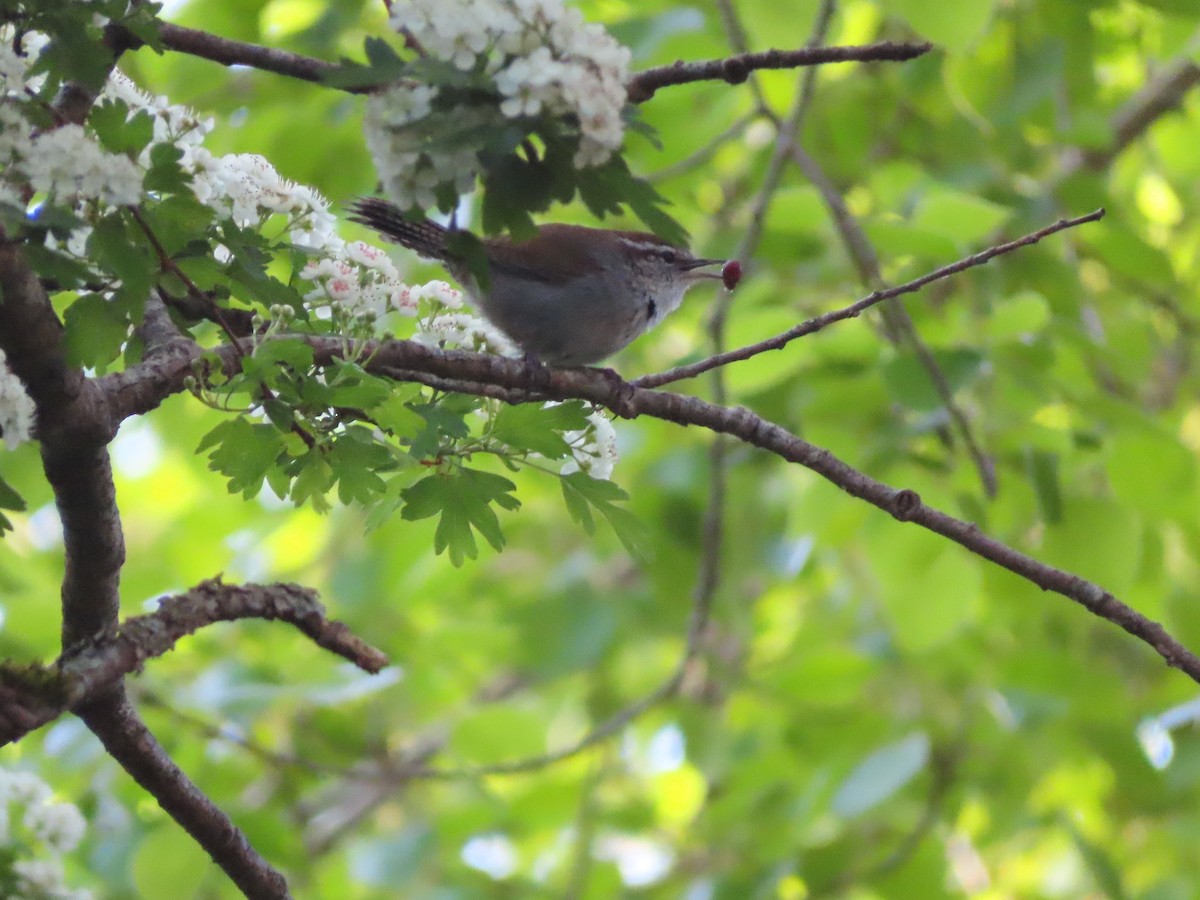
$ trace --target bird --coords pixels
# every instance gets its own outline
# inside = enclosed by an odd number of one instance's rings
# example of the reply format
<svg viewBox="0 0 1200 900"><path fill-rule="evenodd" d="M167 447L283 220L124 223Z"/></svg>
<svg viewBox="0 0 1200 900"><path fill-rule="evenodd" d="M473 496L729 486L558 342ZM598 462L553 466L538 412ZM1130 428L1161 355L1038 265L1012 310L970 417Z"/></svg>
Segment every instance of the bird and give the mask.
<svg viewBox="0 0 1200 900"><path fill-rule="evenodd" d="M464 254L453 250L452 230L431 221L411 221L400 207L381 198L361 197L349 204L350 220L366 226L423 257L440 262L464 290L481 313L512 340L530 359L548 366L588 366L611 357L680 306L688 289L706 280L723 278L709 268L737 264L726 260L694 257L688 250L651 233L559 224L541 225L529 240L515 241L504 236L481 240L488 273L486 290L480 287Z"/></svg>

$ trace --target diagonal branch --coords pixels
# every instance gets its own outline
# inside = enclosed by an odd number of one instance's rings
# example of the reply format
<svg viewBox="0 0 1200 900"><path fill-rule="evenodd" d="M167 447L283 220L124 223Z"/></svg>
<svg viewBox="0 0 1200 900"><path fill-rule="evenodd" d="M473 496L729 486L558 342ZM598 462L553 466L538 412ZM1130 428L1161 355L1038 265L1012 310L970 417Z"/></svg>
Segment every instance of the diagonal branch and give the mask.
<svg viewBox="0 0 1200 900"><path fill-rule="evenodd" d="M260 856L233 822L187 778L145 726L125 695L124 687L120 686L97 700L83 705L76 711L101 742L105 749L140 786L153 796L163 809L175 819L214 860L247 897L265 900L287 900L290 896L285 878Z"/></svg>
<svg viewBox="0 0 1200 900"><path fill-rule="evenodd" d="M781 349L794 340L821 330L836 322L856 317L869 308L888 299L918 290L926 285L985 263L996 257L1033 244L1057 232L1101 219L1105 213L1102 208L1088 214L1070 219L1064 219L1017 239L994 246L898 286L874 292L849 306L814 317L778 335L754 344L715 355L703 360L663 372L634 379L632 383L638 387L654 388L697 376L715 368L751 358L764 352Z"/></svg>
<svg viewBox="0 0 1200 900"><path fill-rule="evenodd" d="M928 375L979 474L986 495L994 498L997 488L995 464L978 443L966 415L955 400L952 389L942 369L902 304L895 304L884 309L889 332L893 332L915 352L918 360ZM879 290L885 283L879 268L878 257L867 236L847 206L844 199L817 161L797 144L792 150L792 159L821 195L833 219L834 224L865 288Z"/></svg>
<svg viewBox="0 0 1200 900"><path fill-rule="evenodd" d="M629 419L643 415L683 425L695 426L732 437L814 471L838 487L903 521L910 522L947 538L1041 588L1067 597L1149 645L1167 662L1200 683L1200 660L1157 623L1137 612L1097 584L1037 560L981 532L978 526L925 505L913 491L894 488L867 476L825 450L741 407L728 408L676 393L648 389L616 379L611 372L585 368L544 370L532 374L522 361L462 351L445 351L410 341L390 340L370 343L364 348L369 370L382 374L397 370L426 373L462 392L484 394L516 402L529 402L531 394L550 399L582 399L606 407ZM160 382L137 396L159 403L164 395L181 390L190 365L184 364L177 371L157 370ZM342 359L346 350L342 338L306 337L318 366ZM1026 243L1073 223L1060 223L1021 240ZM97 380L102 389L123 385L116 375ZM219 354L227 366L236 365L236 355L224 347ZM123 415L137 414L138 408L124 408ZM957 265L959 271L973 263L969 260ZM1097 219L1098 211L1079 221ZM995 255L1001 247L984 253Z"/></svg>

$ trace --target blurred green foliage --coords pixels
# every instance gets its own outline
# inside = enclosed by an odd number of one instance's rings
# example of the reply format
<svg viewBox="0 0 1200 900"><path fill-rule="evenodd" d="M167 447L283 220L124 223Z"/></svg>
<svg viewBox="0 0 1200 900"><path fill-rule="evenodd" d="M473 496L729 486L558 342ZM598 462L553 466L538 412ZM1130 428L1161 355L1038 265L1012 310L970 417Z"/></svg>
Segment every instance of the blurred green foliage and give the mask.
<svg viewBox="0 0 1200 900"><path fill-rule="evenodd" d="M1195 686L1121 631L930 534L892 520L803 470L750 450L732 449L714 617L676 697L646 710L616 737L570 759L517 774L481 776L471 770L564 747L664 683L680 659L703 558L711 434L653 421L618 422L624 456L614 472L655 553L649 561L632 558L612 530L573 525L555 479L505 471L521 509L500 512L506 543L457 569L433 552L437 519L391 519L368 533L361 510L336 507L328 516L231 494L195 448L222 417L185 396L124 427L113 449L129 559L123 578L124 612L208 577L293 580L318 587L332 613L392 655L392 678L359 675L277 623L210 627L151 665L132 685L170 754L307 898L439 897L728 898L1022 896L1191 898L1200 825L1200 738L1179 732L1172 763L1156 772L1134 738L1138 722L1194 697ZM1158 72L1197 54L1200 8L1188 0L850 0L838 4L828 43L931 38L939 48L914 63L822 67L800 139L859 217L892 284L1067 215L1105 206L1109 215L903 301L944 372L979 444L996 460L999 491L991 500L912 351L890 345L870 315L730 369L730 398L1043 560L1091 578L1200 648L1200 375L1196 372L1200 103L1194 93L1115 155L1112 126ZM213 152L256 152L338 203L371 190L375 179L358 130L362 99L277 76L143 48L122 64L143 87L217 116ZM746 231L775 142L770 120L755 117L694 166L686 161L755 109L756 89L776 116L787 115L802 73L769 72L740 87L714 82L663 89L642 110L666 146L630 141L631 169L653 180L704 255L729 254ZM78 721L66 718L4 754L35 766L92 820L79 862L102 897L222 897L237 893L182 832L118 770ZM866 293L816 189L788 166L730 311L729 345L761 338ZM55 656L62 549L35 447L0 455L0 473L29 503L0 545L1 653L23 660ZM313 0L198 0L167 12L172 21L336 61L386 29L383 4ZM594 0L581 6L630 44L638 67L732 52L714 5ZM615 362L628 377L704 356L709 298L693 295L686 307ZM817 16L818 0L732 0L751 49L803 46ZM453 778L356 780L355 771L437 747L427 761ZM414 280L437 270L404 257ZM550 217L588 222L574 206Z"/></svg>

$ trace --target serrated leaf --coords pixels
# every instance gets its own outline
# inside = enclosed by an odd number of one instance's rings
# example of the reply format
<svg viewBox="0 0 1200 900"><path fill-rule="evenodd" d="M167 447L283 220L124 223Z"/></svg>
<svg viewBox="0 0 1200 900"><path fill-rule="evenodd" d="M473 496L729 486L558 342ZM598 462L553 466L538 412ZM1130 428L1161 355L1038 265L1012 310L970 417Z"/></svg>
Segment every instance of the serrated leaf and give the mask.
<svg viewBox="0 0 1200 900"><path fill-rule="evenodd" d="M295 472L291 483L290 496L298 506L308 501L315 511L322 513L326 512L332 507L325 495L333 487L336 477L333 469L320 449L314 447L298 460L299 466Z"/></svg>
<svg viewBox="0 0 1200 900"><path fill-rule="evenodd" d="M145 236L139 231L135 233L129 226L122 212L115 212L101 218L95 225L86 245L89 258L100 266L116 275L122 281L122 291L131 297L140 297L139 307L150 289L159 270L158 261L147 245Z"/></svg>
<svg viewBox="0 0 1200 900"><path fill-rule="evenodd" d="M240 417L219 424L202 438L198 452L213 448L209 458L209 468L227 477L229 493L241 493L247 500L257 495L267 474L275 465L284 449L283 437L273 425L253 424Z"/></svg>
<svg viewBox="0 0 1200 900"><path fill-rule="evenodd" d="M192 181L191 175L184 171L181 165L183 154L181 149L170 143L159 143L150 150L150 164L143 182L143 187L146 191L161 194L181 194L187 191ZM210 216L214 213L209 209Z"/></svg>
<svg viewBox="0 0 1200 900"><path fill-rule="evenodd" d="M402 492L405 505L401 515L406 520L418 520L436 515L440 517L435 533L434 548L437 555L446 550L453 565L460 566L466 558L475 559L479 553L473 532L478 531L496 551L502 550L504 538L492 504L511 510L519 507L519 502L512 494L516 485L501 476L464 467L428 476Z"/></svg>
<svg viewBox="0 0 1200 900"><path fill-rule="evenodd" d="M588 426L584 403L577 401L570 402L548 407L537 404L508 405L503 407L497 415L490 436L515 449L537 452L550 459L560 459L570 454L570 448L563 436L562 432L582 430Z"/></svg>
<svg viewBox="0 0 1200 900"><path fill-rule="evenodd" d="M136 156L150 143L154 135L154 119L147 110L140 110L133 116L129 118L129 108L122 100L104 102L93 107L88 119L89 123L103 147L112 153Z"/></svg>
<svg viewBox="0 0 1200 900"><path fill-rule="evenodd" d="M368 409L386 400L391 394L394 388L394 383L370 374L354 363L343 362L326 369L326 378L330 387L330 405L337 407L347 407L357 409Z"/></svg>
<svg viewBox="0 0 1200 900"><path fill-rule="evenodd" d="M411 400L418 392L414 385L411 390L396 390L386 400L368 408L368 415L383 429L402 440L415 438L426 426L426 420L411 407Z"/></svg>
<svg viewBox="0 0 1200 900"><path fill-rule="evenodd" d="M386 448L373 440L365 429L352 428L344 434L339 436L329 449L326 457L337 481L339 499L344 505L353 502L369 505L384 491L386 485L376 470L391 464L391 456Z"/></svg>
<svg viewBox="0 0 1200 900"><path fill-rule="evenodd" d="M48 248L41 244L29 242L24 247L26 258L40 279L52 283L59 290L71 290L76 289L96 280L96 274L88 267L74 258Z"/></svg>
<svg viewBox="0 0 1200 900"><path fill-rule="evenodd" d="M413 456L419 459L436 456L440 448L443 436L453 439L466 438L470 433L464 417L478 406L474 398L463 398L466 402L450 396L435 404L422 404L414 407L415 411L425 419L426 427L413 439L410 451Z"/></svg>
<svg viewBox="0 0 1200 900"><path fill-rule="evenodd" d="M211 208L200 203L189 194L180 194L166 197L158 202L146 206L143 211L146 221L167 254L173 256L187 248L196 241L197 235L203 235L213 222L215 214Z"/></svg>
<svg viewBox="0 0 1200 900"><path fill-rule="evenodd" d="M631 555L640 560L646 560L652 557L653 549L648 528L627 509L615 504L628 500L628 496L624 490L610 481L595 478L583 472L574 472L561 477L562 491L569 514L590 534L594 531L594 521L590 509L594 509L603 516L625 548Z"/></svg>

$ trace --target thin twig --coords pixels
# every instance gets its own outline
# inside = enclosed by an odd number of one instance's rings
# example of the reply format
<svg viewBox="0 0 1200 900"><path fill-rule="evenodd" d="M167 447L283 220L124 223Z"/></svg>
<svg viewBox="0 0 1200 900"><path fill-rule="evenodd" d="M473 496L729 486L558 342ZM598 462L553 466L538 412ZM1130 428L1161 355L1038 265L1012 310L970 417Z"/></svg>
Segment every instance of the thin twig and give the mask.
<svg viewBox="0 0 1200 900"><path fill-rule="evenodd" d="M1061 220L1018 239L994 246L898 286L875 292L846 307L809 319L789 330L766 340L704 359L694 363L632 380L631 384L643 388L655 388L693 377L734 362L743 361L765 352L782 348L795 339L817 332L834 323L859 316L865 310L881 302L903 294L914 292L928 284L983 264L996 257L1035 243L1057 232L1101 219L1105 211L1101 208L1083 216Z"/></svg>
<svg viewBox="0 0 1200 900"><path fill-rule="evenodd" d="M733 84L745 82L752 71L768 69L790 69L829 63L850 62L908 61L928 53L934 46L930 43L881 42L862 46L808 47L796 50L772 50L743 54L726 58L688 63L680 61L670 65L645 70L632 78L628 85L628 95L631 102L639 104L650 99L657 90L664 87L709 80L718 80Z"/></svg>
<svg viewBox="0 0 1200 900"><path fill-rule="evenodd" d="M953 392L940 365L918 332L906 310L899 304L885 308L888 333L911 347L928 375L944 407L947 411L977 470L987 496L994 498L997 486L994 461L979 446L967 417L954 399ZM867 236L847 206L841 194L816 160L797 144L792 151L793 160L818 191L830 212L835 226L864 286L870 290L879 290L884 284L876 253Z"/></svg>
<svg viewBox="0 0 1200 900"><path fill-rule="evenodd" d="M839 62L907 61L922 55L933 48L929 43L881 42L873 45L791 50L776 49L719 59L675 64L647 69L634 75L628 83L629 102L641 103L650 99L658 89L669 86L708 80L718 80L733 84L744 82L752 71L763 69L780 69ZM166 47L228 66L242 65L320 84L340 67L333 63L277 49L222 37L199 30L165 22L161 24L160 37ZM352 93L371 93L375 86L355 86L342 89Z"/></svg>

